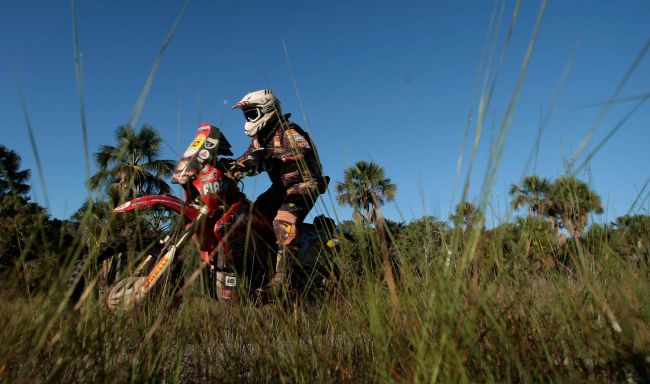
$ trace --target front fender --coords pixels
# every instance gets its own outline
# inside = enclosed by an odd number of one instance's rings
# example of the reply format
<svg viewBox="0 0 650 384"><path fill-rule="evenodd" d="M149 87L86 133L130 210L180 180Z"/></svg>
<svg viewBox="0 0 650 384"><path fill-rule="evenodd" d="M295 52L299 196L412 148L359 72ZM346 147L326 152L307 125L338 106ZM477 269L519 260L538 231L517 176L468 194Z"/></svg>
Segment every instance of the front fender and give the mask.
<svg viewBox="0 0 650 384"><path fill-rule="evenodd" d="M148 195L131 200L113 209L113 213L122 213L138 209L154 206L163 206L185 216L189 220L191 221L195 219L199 213L199 209L191 205L187 205L184 201L174 197L159 195Z"/></svg>

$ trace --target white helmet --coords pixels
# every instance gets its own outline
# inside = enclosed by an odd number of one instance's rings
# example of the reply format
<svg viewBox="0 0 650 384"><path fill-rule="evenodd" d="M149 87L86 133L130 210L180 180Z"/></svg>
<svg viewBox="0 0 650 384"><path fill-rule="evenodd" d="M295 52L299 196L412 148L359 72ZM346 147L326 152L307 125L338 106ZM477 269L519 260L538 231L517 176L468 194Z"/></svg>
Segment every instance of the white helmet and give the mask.
<svg viewBox="0 0 650 384"><path fill-rule="evenodd" d="M259 90L247 94L237 103L231 108L236 109L242 109L246 120L244 125L245 133L251 137L255 136L258 132L262 131L273 117L277 116L281 116L280 101L271 90Z"/></svg>

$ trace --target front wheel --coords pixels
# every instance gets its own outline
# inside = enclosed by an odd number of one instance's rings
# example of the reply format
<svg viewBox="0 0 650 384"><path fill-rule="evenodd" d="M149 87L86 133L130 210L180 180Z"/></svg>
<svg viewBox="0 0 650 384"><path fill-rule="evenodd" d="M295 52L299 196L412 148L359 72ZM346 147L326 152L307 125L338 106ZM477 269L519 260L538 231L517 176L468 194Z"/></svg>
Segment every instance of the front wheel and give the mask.
<svg viewBox="0 0 650 384"><path fill-rule="evenodd" d="M70 275L65 284L66 291L72 291L70 295L70 300L72 304L77 304L81 298L87 296L90 292L85 292L96 286L100 294L106 292L107 286L113 282L126 262L126 243L121 241L117 241L104 244L95 256L89 252L84 253L75 261Z"/></svg>
<svg viewBox="0 0 650 384"><path fill-rule="evenodd" d="M118 240L103 245L95 255L89 252L84 254L74 263L72 271L65 284L66 292L70 292L70 304L77 305L81 301L86 299L90 294L94 294L101 298L106 297L111 287L134 271L132 266L146 259L147 254L155 253L161 246L160 241L153 241L140 252L129 252L126 241Z"/></svg>

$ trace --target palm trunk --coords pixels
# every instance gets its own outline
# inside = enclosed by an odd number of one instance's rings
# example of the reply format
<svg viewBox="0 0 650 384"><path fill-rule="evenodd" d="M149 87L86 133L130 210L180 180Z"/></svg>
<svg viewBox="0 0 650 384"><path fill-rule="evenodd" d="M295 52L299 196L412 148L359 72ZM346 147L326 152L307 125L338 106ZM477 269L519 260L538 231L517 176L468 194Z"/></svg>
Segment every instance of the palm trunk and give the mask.
<svg viewBox="0 0 650 384"><path fill-rule="evenodd" d="M388 235L386 231L386 224L384 220L376 198L373 196L376 221L380 237L380 244L382 256L384 273L385 278L389 291L394 316L397 323L401 323L400 308L399 310L400 305L396 287L395 279L390 260L389 251L389 242Z"/></svg>
<svg viewBox="0 0 650 384"><path fill-rule="evenodd" d="M19 231L17 226L15 222L14 222L16 238L20 254L19 259L21 264L15 263L17 271L18 277L18 281L23 281L26 290L27 296L30 296L29 280L27 274L27 270L25 264L25 257L22 246L20 240Z"/></svg>

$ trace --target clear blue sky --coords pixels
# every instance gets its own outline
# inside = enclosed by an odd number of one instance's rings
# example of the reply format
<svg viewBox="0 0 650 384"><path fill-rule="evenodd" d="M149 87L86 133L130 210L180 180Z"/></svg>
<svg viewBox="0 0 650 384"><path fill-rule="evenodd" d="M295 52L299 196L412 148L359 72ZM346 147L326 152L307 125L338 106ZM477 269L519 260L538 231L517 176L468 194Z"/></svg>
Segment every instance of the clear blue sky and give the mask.
<svg viewBox="0 0 650 384"><path fill-rule="evenodd" d="M192 138L200 120L221 126L238 154L248 145L241 114L229 107L248 91L270 87L280 95L285 111L310 132L317 144L325 170L335 182L341 180L344 169L360 159L378 162L399 188L396 201L383 208L388 219L408 221L429 213L445 219L460 196L453 194L456 166L470 109L473 113L470 137L476 128L477 94L474 87L495 2L487 1L218 1L197 0L191 1L165 54L138 124L149 123L159 130L167 144L161 157L175 160ZM650 2L643 0L613 1L551 1L548 5L502 157L489 208L491 221L504 217L509 185L534 172L552 179L561 175L565 164L598 119L603 107L579 107L608 100L650 36ZM43 168L51 215L67 219L85 200L85 170L79 105L74 74L71 5L68 1L4 1L0 15L0 142L21 154L24 168L32 169L33 201L46 205L23 115L16 78L20 79ZM114 144L113 130L128 119L166 35L182 7L183 1L81 1L77 2L79 46L83 56L83 74L90 152L105 144ZM589 167L577 174L603 197L609 220L626 213L649 176L650 105L643 104L593 158ZM501 67L470 178L469 200L479 199L489 151L504 117L535 22L540 2L523 2ZM570 73L542 137L535 169L524 167L534 145L537 130L570 58L574 57ZM612 104L580 158L591 151L637 102L631 101ZM627 97L650 92L650 57L644 57L618 96ZM513 13L514 1L506 4L494 61L498 60ZM268 185L265 174L247 181L245 192L254 197ZM461 180L466 175L472 137L465 144ZM285 42L300 97L296 94L283 46ZM349 219L350 210L337 208L340 219ZM648 214L647 199L640 210ZM330 198L324 199L332 214Z"/></svg>

